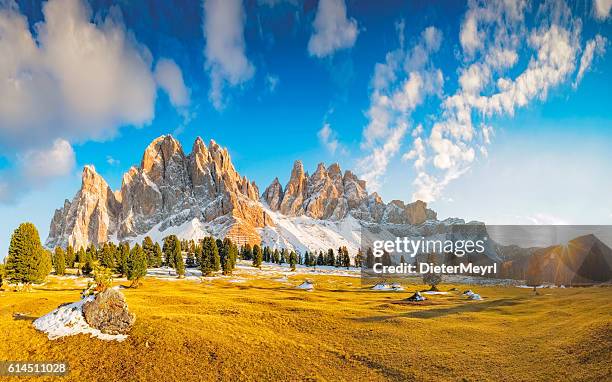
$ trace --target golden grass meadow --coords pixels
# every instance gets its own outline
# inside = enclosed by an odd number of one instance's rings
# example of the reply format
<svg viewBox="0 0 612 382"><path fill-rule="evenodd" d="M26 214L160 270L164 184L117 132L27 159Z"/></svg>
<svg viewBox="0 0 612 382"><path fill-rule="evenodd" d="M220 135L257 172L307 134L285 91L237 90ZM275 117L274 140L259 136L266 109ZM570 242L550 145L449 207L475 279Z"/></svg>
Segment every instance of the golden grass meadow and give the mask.
<svg viewBox="0 0 612 382"><path fill-rule="evenodd" d="M484 297L482 301L468 301L461 294L467 285L441 284L440 290L458 289L446 295L433 295L418 305L399 302L425 286L405 283L403 292L371 291L359 278L333 275L289 275L285 280L278 275L249 272L238 278L215 278L192 280L145 278L139 288L122 289L131 310L137 317L135 326L125 342L105 341L81 334L52 340L32 327L32 321L64 303L78 300L85 279L50 276L46 284L34 287L32 292L0 291L0 334L0 359L11 360L69 361L70 373L59 379L69 381L101 380L161 381L236 380L378 381L604 381L612 379L612 287L541 289L538 296L531 290L508 286L469 286ZM311 292L295 289L307 276L317 287ZM58 380L58 377L22 377L23 380ZM117 279L115 285L129 285Z"/></svg>

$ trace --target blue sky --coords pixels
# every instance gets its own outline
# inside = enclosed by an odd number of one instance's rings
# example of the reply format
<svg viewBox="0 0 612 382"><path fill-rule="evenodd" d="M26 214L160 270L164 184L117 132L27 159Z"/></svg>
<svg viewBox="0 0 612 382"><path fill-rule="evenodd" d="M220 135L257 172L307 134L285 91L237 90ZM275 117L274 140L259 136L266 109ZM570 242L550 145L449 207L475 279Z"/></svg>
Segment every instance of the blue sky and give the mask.
<svg viewBox="0 0 612 382"><path fill-rule="evenodd" d="M11 58L0 62L0 95L4 104L0 109L0 251L5 252L11 231L22 221L36 222L44 241L53 211L78 191L81 168L92 163L114 189L119 188L122 174L133 164L138 164L146 144L161 134L173 133L189 152L196 135L228 147L238 171L256 181L262 191L277 176L286 183L294 160L300 158L311 172L318 162L337 162L363 176L385 200L425 198L441 217L455 216L498 224L533 223L612 224L612 207L610 171L612 134L610 32L610 4L607 0L566 4L560 1L502 3L313 0L309 1L270 0L182 2L180 8L164 1L120 1L52 0L23 2L0 1L0 56Z"/></svg>

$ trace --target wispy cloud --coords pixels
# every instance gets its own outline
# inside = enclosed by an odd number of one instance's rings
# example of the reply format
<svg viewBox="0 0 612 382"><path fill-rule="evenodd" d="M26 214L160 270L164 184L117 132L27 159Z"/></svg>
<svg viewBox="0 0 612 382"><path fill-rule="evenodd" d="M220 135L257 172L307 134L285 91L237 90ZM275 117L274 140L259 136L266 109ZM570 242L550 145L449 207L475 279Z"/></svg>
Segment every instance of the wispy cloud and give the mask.
<svg viewBox="0 0 612 382"><path fill-rule="evenodd" d="M241 0L204 0L204 33L206 40L206 46L204 52L206 60L206 68L209 73L211 82L210 86L209 97L214 107L218 110L222 109L225 103L223 91L226 86L236 86L252 78L255 72L254 66L248 59L245 52L246 46L244 38L245 11Z"/></svg>
<svg viewBox="0 0 612 382"><path fill-rule="evenodd" d="M311 56L315 56L320 58L332 55L338 50L350 48L354 45L358 34L357 24L356 20L347 17L347 12L346 5L343 0L320 0L318 6L316 15L313 24L314 31L310 38L308 45L308 51Z"/></svg>
<svg viewBox="0 0 612 382"><path fill-rule="evenodd" d="M440 94L444 82L442 72L431 65L430 56L440 48L442 37L441 31L433 27L429 27L424 30L416 44L409 49L404 48L404 22L396 24L399 38L400 47L386 54L385 62L376 64L371 82L372 91L370 97L370 106L367 112L369 123L363 130L361 147L367 154L358 161L358 170L360 174L368 183L370 188L376 190L380 185L380 181L386 172L389 163L399 151L403 140L409 129L409 119L412 113L424 100L428 96L435 94Z"/></svg>
<svg viewBox="0 0 612 382"><path fill-rule="evenodd" d="M513 115L517 108L524 107L535 100L545 100L551 89L567 81L575 70L577 58L580 51L581 21L573 16L569 7L562 1L544 1L535 14L533 27L529 28L524 21L528 6L527 1L482 3L471 2L462 23L460 34L463 64L459 69L459 87L455 93L446 97L443 101L439 118L434 122L428 136L414 142L413 153L426 151L426 158L413 154L409 156L427 164L417 176L413 198L431 201L438 199L447 185L468 171L477 154L487 155L487 148L494 131L486 119L502 115ZM583 70L579 72L576 84L590 65L592 58L592 53L600 49L601 41L596 39L585 51ZM518 71L514 68L519 61L519 54L525 50L530 57L527 67ZM480 124L473 121L474 116L480 119ZM419 147L425 142L425 148ZM514 78L510 73L517 73Z"/></svg>

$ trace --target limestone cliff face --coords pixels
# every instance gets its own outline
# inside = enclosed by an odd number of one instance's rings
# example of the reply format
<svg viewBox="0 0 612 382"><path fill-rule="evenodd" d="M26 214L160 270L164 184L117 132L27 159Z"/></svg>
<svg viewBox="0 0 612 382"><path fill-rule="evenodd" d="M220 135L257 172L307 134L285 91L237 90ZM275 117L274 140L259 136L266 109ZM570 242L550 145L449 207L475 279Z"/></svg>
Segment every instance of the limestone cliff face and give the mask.
<svg viewBox="0 0 612 382"><path fill-rule="evenodd" d="M288 216L295 216L306 215L315 219L330 220L341 220L349 214L359 220L370 222L398 224L420 224L428 220L436 220L436 212L427 208L426 202L418 201L407 204L398 200L385 204L377 193L368 194L365 181L361 180L349 170L342 173L339 164L333 164L326 168L321 162L311 177L305 172L301 161L295 161L290 179L284 190L276 178L262 196L262 200L267 203L270 209Z"/></svg>
<svg viewBox="0 0 612 382"><path fill-rule="evenodd" d="M232 164L228 151L212 140L207 148L200 138L196 139L190 154L186 156L178 140L168 135L157 138L146 148L139 167L132 166L123 176L121 188L114 193L90 165L83 170L83 183L81 189L71 202L66 201L63 207L57 210L51 223L47 246L65 245L84 246L90 243L98 244L113 238L121 240L146 233L155 227L162 231L169 227L179 225L196 218L203 222L210 222L220 219L219 223L225 228L223 234L256 242L256 228L271 223L266 217L259 202L259 191L255 183L239 175Z"/></svg>
<svg viewBox="0 0 612 382"><path fill-rule="evenodd" d="M302 162L295 161L290 179L284 189L277 177L260 197L257 185L238 173L227 150L211 140L207 146L200 138L196 139L188 156L183 150L179 142L169 134L153 140L144 151L140 165L131 167L123 176L120 189L114 192L91 165L84 168L81 188L71 201L66 200L62 208L57 210L51 222L49 236L46 242L47 247L72 245L78 248L92 243L97 245L109 240L122 241L152 232L164 233L166 229L196 221L209 232L218 236L228 236L240 243L260 243L259 228L274 225L262 202L271 210L290 217L305 215L319 220L339 221L350 215L361 222L401 224L417 224L436 219L436 214L420 201L408 204L398 201L385 204L377 193L368 194L365 182L349 171L342 172L338 164L333 164L328 167L320 163L312 176L305 172Z"/></svg>
<svg viewBox="0 0 612 382"><path fill-rule="evenodd" d="M85 166L82 173L82 184L80 190L71 201L65 200L63 207L55 211L50 227L49 238L47 242L47 246L65 245L69 244L78 247L85 246L91 243L97 244L107 241L108 237L116 231L117 216L120 212L120 205L111 189L103 178L97 174L93 166Z"/></svg>

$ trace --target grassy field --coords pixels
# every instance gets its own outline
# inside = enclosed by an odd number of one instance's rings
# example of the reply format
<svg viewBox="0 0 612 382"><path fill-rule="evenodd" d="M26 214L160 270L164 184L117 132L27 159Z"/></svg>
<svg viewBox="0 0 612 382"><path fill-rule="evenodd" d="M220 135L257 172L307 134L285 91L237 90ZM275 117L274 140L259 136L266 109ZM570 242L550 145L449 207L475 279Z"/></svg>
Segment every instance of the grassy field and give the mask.
<svg viewBox="0 0 612 382"><path fill-rule="evenodd" d="M438 295L419 306L397 303L424 285L406 285L406 292L377 292L362 288L359 278L323 275L308 277L315 282L316 290L311 293L293 288L304 280L304 275L290 276L288 282L279 281L277 276L260 277L249 275L240 283L232 283L229 279L172 281L146 278L139 289L123 289L131 310L137 315L136 325L125 342L107 342L81 335L51 341L32 327L32 320L51 311L62 303L78 300L83 281L51 279L48 283L29 292L0 291L0 360L68 360L72 372L64 380L85 381L254 380L371 381L382 380L421 381L573 381L603 381L612 379L612 287L544 289L536 297L531 290L512 287L472 287L484 297L484 301L467 301L459 295L466 286L456 285L459 290L448 295ZM442 285L440 290L448 290L455 285Z"/></svg>

